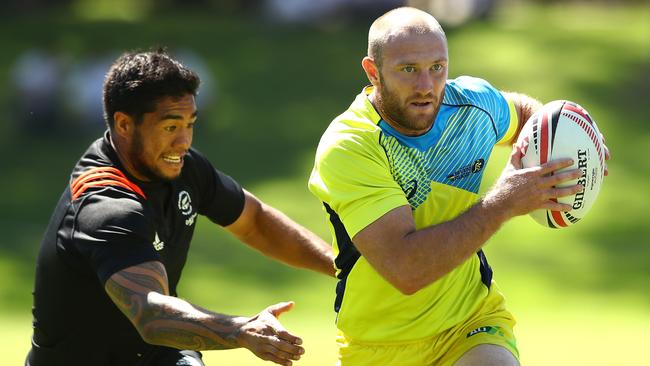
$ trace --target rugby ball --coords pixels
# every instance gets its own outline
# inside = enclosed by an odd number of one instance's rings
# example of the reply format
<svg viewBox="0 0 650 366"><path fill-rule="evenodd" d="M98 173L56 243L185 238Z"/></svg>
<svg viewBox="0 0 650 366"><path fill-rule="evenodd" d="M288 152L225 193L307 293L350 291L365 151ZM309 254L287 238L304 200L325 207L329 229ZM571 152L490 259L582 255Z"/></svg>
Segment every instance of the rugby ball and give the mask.
<svg viewBox="0 0 650 366"><path fill-rule="evenodd" d="M552 228L562 228L574 225L586 215L596 200L604 177L605 163L605 151L601 135L595 122L586 110L577 104L566 100L561 100L548 103L531 116L524 126L518 138L517 144L522 154L522 164L524 168L538 166L550 161L562 158L572 158L574 162L573 166L562 169L562 171L578 168L582 171L582 176L575 180L563 183L562 187L577 184L583 185L584 189L574 195L557 198L558 202L571 205L573 209L568 212L545 210L537 210L530 213L531 217L541 225Z"/></svg>

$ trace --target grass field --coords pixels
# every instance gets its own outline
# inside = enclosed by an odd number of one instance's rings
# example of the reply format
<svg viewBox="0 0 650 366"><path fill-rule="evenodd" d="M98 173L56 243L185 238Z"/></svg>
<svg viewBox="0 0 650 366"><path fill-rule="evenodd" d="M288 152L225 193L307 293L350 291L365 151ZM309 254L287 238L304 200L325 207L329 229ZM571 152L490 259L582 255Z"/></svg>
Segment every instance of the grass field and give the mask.
<svg viewBox="0 0 650 366"><path fill-rule="evenodd" d="M588 109L605 135L613 157L599 200L585 220L573 228L554 231L537 226L529 217L520 217L506 224L485 247L497 280L519 322L516 332L524 366L569 365L610 366L642 364L650 358L650 219L648 212L650 169L650 129L647 124L650 108L650 7L627 7L598 5L558 5L551 7L515 6L500 10L492 19L448 31L451 63L450 76L467 74L486 78L499 88L524 92L544 100L571 99ZM221 168L243 183L245 187L327 239L328 234L319 204L307 191L306 184L318 138L331 119L343 110L366 82L359 63L364 53L367 21L324 28L278 26L247 18L235 18L203 13L161 14L140 22L86 21L61 13L13 17L0 24L0 83L8 85L14 55L53 40L72 57L81 57L99 49L108 51L162 44L190 49L203 57L218 82L217 99L202 106L194 144ZM98 132L81 132L71 119L62 133L36 137L23 135L12 120L11 88L0 89L0 116L3 120L0 149L3 158L0 191L7 192L0 202L0 348L6 365L20 365L29 346L31 296L34 259L42 232L74 161ZM294 299L297 308L283 316L284 325L304 338L308 353L298 365L313 366L333 365L337 355L334 343L333 280L276 264L244 247L205 220L201 220L179 291L182 296L200 305L226 313L250 315L275 302ZM243 350L206 353L207 365L265 365ZM488 168L489 177L494 178L504 163L507 149L496 152Z"/></svg>

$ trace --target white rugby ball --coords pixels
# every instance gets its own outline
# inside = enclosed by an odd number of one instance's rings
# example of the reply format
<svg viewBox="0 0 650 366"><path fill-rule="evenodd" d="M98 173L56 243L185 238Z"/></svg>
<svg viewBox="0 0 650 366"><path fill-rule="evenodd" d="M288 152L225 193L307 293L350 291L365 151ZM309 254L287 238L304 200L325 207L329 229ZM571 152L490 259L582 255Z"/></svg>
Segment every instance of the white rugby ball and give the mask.
<svg viewBox="0 0 650 366"><path fill-rule="evenodd" d="M604 145L599 131L595 122L584 108L575 103L563 100L548 103L531 116L524 126L519 136L517 144L523 154L522 163L524 168L538 166L550 161L562 158L572 158L574 162L573 166L562 169L562 171L578 168L582 171L582 177L565 183L561 186L568 186L581 183L585 189L574 195L558 198L558 202L571 205L573 209L568 212L545 210L535 210L530 215L535 221L544 226L552 228L561 228L574 225L586 215L596 200L604 177L605 163L605 154Z"/></svg>

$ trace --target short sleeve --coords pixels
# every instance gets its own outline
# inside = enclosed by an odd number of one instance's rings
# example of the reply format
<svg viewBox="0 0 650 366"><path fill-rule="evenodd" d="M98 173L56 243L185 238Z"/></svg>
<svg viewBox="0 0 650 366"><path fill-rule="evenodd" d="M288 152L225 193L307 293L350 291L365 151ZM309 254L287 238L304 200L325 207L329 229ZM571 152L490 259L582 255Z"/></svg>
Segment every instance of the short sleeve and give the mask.
<svg viewBox="0 0 650 366"><path fill-rule="evenodd" d="M124 195L109 188L109 192L105 192L89 195L81 201L75 219L75 229L72 237L75 248L87 261L96 273L102 284L106 282L114 273L126 268L149 261L159 261L160 257L152 245L155 234L154 224L149 220L142 203L128 195Z"/></svg>
<svg viewBox="0 0 650 366"><path fill-rule="evenodd" d="M200 193L201 199L198 210L200 214L204 215L209 218L212 222L222 226L226 226L231 224L238 219L243 210L245 201L245 196L242 188L240 184L228 175L214 168L210 162L198 152L193 151L193 158L195 159L198 179L200 183Z"/></svg>
<svg viewBox="0 0 650 366"><path fill-rule="evenodd" d="M372 138L349 134L338 135L333 141L328 141L327 133L321 141L316 157L316 162L309 181L309 188L312 193L323 202L328 204L340 217L350 237L354 237L357 233L391 210L397 207L408 205L405 195L390 173L388 162L383 151L376 141Z"/></svg>
<svg viewBox="0 0 650 366"><path fill-rule="evenodd" d="M518 126L517 113L515 113L514 102L510 101L498 90L489 83L483 79L466 76L462 76L452 81L462 88L464 94L478 107L484 110L490 115L497 133L497 144L511 139L514 135Z"/></svg>

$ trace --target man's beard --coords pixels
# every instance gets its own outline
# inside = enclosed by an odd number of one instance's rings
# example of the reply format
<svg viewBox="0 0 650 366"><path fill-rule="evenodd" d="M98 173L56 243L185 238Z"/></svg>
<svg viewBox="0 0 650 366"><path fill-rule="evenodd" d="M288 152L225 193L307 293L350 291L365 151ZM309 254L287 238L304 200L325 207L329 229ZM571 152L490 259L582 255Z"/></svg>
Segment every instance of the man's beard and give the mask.
<svg viewBox="0 0 650 366"><path fill-rule="evenodd" d="M389 88L385 82L385 78L381 78L382 83L380 85L379 91L381 96L380 107L381 111L393 122L407 129L420 131L421 130L428 129L432 126L436 116L437 116L444 93L444 88L440 96L434 99L430 93L421 97L424 99L431 99L434 104L434 109L431 118L427 118L426 120L414 121L408 117L406 108L408 106L403 106L401 102L398 98Z"/></svg>
<svg viewBox="0 0 650 366"><path fill-rule="evenodd" d="M153 169L147 165L145 161L141 158L144 154L144 150L143 137L140 133L137 127L134 132L134 137L132 146L128 157L133 167L139 174L143 176L150 181L163 180L167 181L172 180L159 174Z"/></svg>

